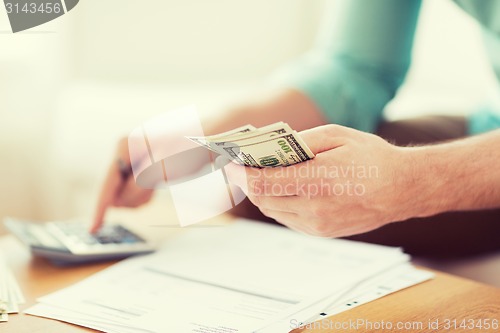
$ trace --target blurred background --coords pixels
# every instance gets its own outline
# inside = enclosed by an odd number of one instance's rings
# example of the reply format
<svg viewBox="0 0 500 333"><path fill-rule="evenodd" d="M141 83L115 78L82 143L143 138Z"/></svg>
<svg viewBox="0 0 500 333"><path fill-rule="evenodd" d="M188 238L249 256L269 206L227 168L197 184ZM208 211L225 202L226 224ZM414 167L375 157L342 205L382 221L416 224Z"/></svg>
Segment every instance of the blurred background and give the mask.
<svg viewBox="0 0 500 333"><path fill-rule="evenodd" d="M115 142L143 120L177 106L197 104L205 117L213 117L228 104L260 86L274 69L300 55L312 46L325 7L331 1L289 0L214 0L210 1L136 0L82 0L75 9L57 20L25 32L12 35L5 10L0 10L0 202L0 218L11 216L40 220L48 220L92 215L100 183L113 156ZM394 101L387 106L386 115L393 119L427 113L466 114L493 97L497 82L484 53L479 26L449 0L426 0L422 9L414 51L414 61L406 81Z"/></svg>

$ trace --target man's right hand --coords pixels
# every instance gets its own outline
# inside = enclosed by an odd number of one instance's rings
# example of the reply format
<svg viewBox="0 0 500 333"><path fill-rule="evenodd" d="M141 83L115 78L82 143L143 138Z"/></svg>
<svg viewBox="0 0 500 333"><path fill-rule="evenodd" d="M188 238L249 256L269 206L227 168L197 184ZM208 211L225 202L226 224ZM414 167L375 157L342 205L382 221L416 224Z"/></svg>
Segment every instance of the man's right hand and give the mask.
<svg viewBox="0 0 500 333"><path fill-rule="evenodd" d="M139 187L136 183L131 170L130 157L128 147L128 139L124 138L119 141L116 156L109 168L107 175L101 189L92 226L90 231L94 233L98 232L103 223L106 212L109 207L137 207L148 202L151 198L153 194L153 190ZM123 167L128 167L129 172L124 172Z"/></svg>

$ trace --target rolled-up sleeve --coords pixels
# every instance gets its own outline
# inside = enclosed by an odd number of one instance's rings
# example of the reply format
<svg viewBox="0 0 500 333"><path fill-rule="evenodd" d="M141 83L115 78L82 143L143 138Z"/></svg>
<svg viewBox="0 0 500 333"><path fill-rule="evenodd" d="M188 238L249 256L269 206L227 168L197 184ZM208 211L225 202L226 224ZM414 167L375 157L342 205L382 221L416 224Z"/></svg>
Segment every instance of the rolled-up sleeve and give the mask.
<svg viewBox="0 0 500 333"><path fill-rule="evenodd" d="M373 132L381 119L384 107L393 97L403 81L411 61L411 53L416 25L421 4L421 0L336 0L328 4L326 14L314 48L302 57L278 70L273 77L273 81L278 85L299 90L309 96L316 105L324 114L327 121L366 131Z"/></svg>

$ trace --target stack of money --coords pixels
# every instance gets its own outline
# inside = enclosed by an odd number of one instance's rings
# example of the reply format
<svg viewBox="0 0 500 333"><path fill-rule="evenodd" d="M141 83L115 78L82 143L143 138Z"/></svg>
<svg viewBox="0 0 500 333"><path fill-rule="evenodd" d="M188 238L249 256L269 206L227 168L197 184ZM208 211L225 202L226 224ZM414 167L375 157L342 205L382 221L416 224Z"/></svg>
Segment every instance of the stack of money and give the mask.
<svg viewBox="0 0 500 333"><path fill-rule="evenodd" d="M260 128L256 128L250 124L230 131L215 135L202 137L187 137L192 141L213 151L241 165L257 168L287 166L313 159L314 155L296 131L291 129L289 125L283 122L279 122Z"/></svg>

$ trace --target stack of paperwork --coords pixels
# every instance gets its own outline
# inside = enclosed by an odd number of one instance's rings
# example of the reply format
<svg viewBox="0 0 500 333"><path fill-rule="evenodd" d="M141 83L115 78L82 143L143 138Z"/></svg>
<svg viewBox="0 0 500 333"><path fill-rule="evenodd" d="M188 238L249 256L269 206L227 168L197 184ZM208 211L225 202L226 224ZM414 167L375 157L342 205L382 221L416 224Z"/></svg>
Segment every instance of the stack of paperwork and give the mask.
<svg viewBox="0 0 500 333"><path fill-rule="evenodd" d="M432 278L432 273L415 269L409 263L409 258L400 249L343 240L322 239L303 235L282 227L243 220L239 220L234 224L224 227L190 229L170 240L155 254L127 259L72 286L38 299L39 303L27 310L28 314L60 320L110 333L125 332L174 332L178 333L199 332L221 333L252 332L288 332L302 323L309 323L355 307Z"/></svg>
<svg viewBox="0 0 500 333"><path fill-rule="evenodd" d="M8 322L8 314L19 313L19 304L24 303L25 300L17 282L14 277L14 276L3 258L2 253L0 253L0 322Z"/></svg>

